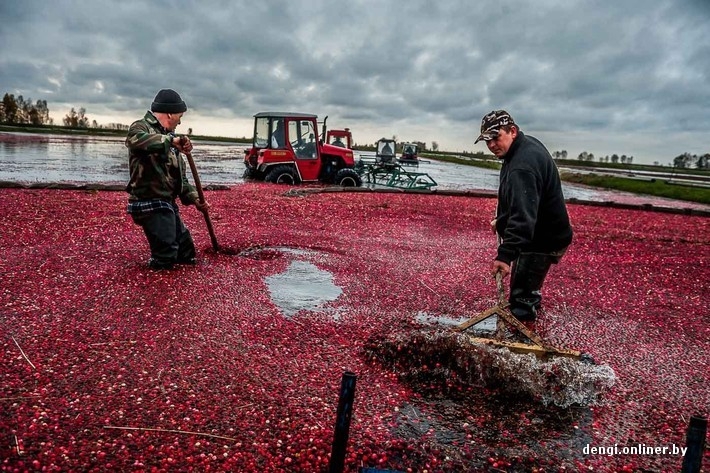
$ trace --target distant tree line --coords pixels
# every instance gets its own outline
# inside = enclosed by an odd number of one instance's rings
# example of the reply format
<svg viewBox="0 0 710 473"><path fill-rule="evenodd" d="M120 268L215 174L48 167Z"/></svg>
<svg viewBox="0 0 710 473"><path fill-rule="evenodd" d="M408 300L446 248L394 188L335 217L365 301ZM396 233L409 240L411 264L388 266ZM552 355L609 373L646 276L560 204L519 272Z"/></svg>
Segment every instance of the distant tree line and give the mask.
<svg viewBox="0 0 710 473"><path fill-rule="evenodd" d="M79 108L78 112L72 107L69 113L64 117L63 121L64 125L68 127L81 128L89 128L89 118L85 116L86 108ZM98 126L95 119L92 124L95 128Z"/></svg>
<svg viewBox="0 0 710 473"><path fill-rule="evenodd" d="M46 100L38 100L34 104L30 98L26 99L21 95L16 97L12 94L6 92L0 105L0 123L12 125L54 125L54 121L49 115L49 109ZM95 128L127 130L129 126L117 123L111 123L107 125L100 125L94 120L90 120L86 115L86 110L82 107L77 110L72 107L70 111L62 120L64 126L78 128Z"/></svg>
<svg viewBox="0 0 710 473"><path fill-rule="evenodd" d="M31 99L26 100L20 95L16 99L14 95L6 93L0 105L0 123L11 124L52 125L53 121L49 116L49 109L45 100L39 100L33 104Z"/></svg>
<svg viewBox="0 0 710 473"><path fill-rule="evenodd" d="M672 166L676 168L683 168L688 169L694 167L698 169L710 169L710 152L699 156L688 153L683 153L673 159ZM632 164L634 157L630 156L613 154L597 157L600 163L610 163ZM577 156L578 161L586 161L588 162L596 160L594 154L584 151ZM551 154L554 159L567 159L568 153L566 150L552 152ZM660 162L656 161L652 164L659 166Z"/></svg>
<svg viewBox="0 0 710 473"><path fill-rule="evenodd" d="M631 156L612 154L613 155L599 156L597 160L601 163L606 162L628 164L632 164L633 160L633 156ZM595 160L595 155L586 151L582 151L577 158L580 161L590 162ZM555 151L551 154L554 159L567 159L568 153L565 149L561 151Z"/></svg>
<svg viewBox="0 0 710 473"><path fill-rule="evenodd" d="M694 167L698 169L710 169L710 153L706 153L700 156L696 155L692 155L689 153L684 153L674 158L673 163L673 167L678 168L689 168Z"/></svg>

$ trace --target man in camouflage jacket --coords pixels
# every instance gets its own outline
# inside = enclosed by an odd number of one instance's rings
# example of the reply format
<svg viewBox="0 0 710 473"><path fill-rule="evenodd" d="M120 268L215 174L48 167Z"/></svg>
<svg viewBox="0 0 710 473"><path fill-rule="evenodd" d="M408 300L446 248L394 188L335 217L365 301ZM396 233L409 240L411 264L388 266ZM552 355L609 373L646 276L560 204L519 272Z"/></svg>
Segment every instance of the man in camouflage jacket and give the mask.
<svg viewBox="0 0 710 473"><path fill-rule="evenodd" d="M142 227L150 247L151 257L148 263L151 268L159 270L172 268L176 264L195 264L196 251L191 235L180 217L176 197L185 205L193 204L202 212L206 212L209 205L200 203L196 189L187 181L185 164L179 152L191 152L192 145L188 137L173 134L187 108L185 103L173 89L163 89L158 92L146 116L130 125L125 144L129 151L129 164L130 178L126 189L130 196L127 210L135 223Z"/></svg>

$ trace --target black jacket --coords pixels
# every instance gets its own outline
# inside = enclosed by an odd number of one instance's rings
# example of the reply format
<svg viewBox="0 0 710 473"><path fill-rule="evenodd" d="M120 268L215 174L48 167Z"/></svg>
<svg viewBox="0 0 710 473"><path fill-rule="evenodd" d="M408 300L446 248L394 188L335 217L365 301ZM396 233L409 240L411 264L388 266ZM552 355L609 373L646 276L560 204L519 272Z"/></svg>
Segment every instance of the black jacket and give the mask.
<svg viewBox="0 0 710 473"><path fill-rule="evenodd" d="M499 246L496 259L509 264L522 252L535 252L548 253L564 249L571 243L573 234L565 204L558 170L550 154L540 141L519 131L504 159L500 174L496 228L498 235L502 237L502 242Z"/></svg>

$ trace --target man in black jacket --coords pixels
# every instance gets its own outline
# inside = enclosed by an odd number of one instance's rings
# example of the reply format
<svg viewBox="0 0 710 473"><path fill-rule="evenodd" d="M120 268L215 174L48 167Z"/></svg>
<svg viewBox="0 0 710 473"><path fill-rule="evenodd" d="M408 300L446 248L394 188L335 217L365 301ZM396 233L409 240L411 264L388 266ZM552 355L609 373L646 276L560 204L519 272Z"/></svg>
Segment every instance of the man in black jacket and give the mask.
<svg viewBox="0 0 710 473"><path fill-rule="evenodd" d="M534 321L541 302L541 289L550 266L559 262L572 240L572 231L562 191L558 170L548 151L539 140L523 134L508 113L503 110L495 110L483 117L480 135L476 141L484 140L492 153L503 161L500 173L497 213L492 225L499 238L497 255L493 264L493 273L501 272L503 276L511 274L510 289L510 310L520 321Z"/></svg>

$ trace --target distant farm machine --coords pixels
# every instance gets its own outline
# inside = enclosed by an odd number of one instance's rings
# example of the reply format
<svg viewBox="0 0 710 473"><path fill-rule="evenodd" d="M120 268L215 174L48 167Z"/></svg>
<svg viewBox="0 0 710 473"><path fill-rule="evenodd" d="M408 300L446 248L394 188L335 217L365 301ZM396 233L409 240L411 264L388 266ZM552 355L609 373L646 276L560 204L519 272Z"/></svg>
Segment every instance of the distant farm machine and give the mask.
<svg viewBox="0 0 710 473"><path fill-rule="evenodd" d="M396 141L383 138L376 143L376 152L374 158L360 156L356 163L354 156L352 134L349 128L328 130L326 125L327 115L322 122L322 132L319 136L317 115L291 112L261 112L254 115L254 134L251 148L245 151L244 163L245 167L244 178L264 181L279 184L319 183L334 184L346 187L360 187L364 181L373 186L418 190L430 189L438 184L427 173L407 171L396 157Z"/></svg>
<svg viewBox="0 0 710 473"><path fill-rule="evenodd" d="M325 143L336 146L343 147L349 149L353 149L353 143L352 134L349 128L342 129L331 129L327 130L326 136Z"/></svg>
<svg viewBox="0 0 710 473"><path fill-rule="evenodd" d="M406 165L417 166L419 165L418 146L416 143L402 143L402 154L398 160L400 164Z"/></svg>
<svg viewBox="0 0 710 473"><path fill-rule="evenodd" d="M396 159L396 144L395 140L383 138L377 141L374 159L361 157L356 164L355 168L365 182L373 186L396 188L408 190L428 190L437 185L436 181L426 173L407 170L400 164L402 158Z"/></svg>
<svg viewBox="0 0 710 473"><path fill-rule="evenodd" d="M361 175L355 170L355 160L352 148L326 142L326 116L323 122L323 134L319 138L317 115L301 113L281 112L260 112L255 115L253 140L251 148L245 151L245 178L267 181L272 183L293 185L303 182L317 182L333 184L348 187L357 187L362 185Z"/></svg>

